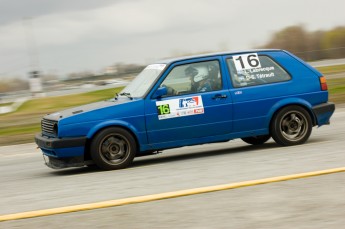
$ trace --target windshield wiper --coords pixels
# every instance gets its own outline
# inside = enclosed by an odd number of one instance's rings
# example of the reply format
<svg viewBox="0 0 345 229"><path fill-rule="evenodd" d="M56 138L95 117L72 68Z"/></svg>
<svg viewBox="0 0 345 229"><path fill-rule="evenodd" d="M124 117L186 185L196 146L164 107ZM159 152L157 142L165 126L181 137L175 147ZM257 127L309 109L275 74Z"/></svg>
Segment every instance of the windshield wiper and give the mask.
<svg viewBox="0 0 345 229"><path fill-rule="evenodd" d="M118 95L122 96L125 96L132 100L134 98L130 96L132 95L131 94L126 92L121 93Z"/></svg>

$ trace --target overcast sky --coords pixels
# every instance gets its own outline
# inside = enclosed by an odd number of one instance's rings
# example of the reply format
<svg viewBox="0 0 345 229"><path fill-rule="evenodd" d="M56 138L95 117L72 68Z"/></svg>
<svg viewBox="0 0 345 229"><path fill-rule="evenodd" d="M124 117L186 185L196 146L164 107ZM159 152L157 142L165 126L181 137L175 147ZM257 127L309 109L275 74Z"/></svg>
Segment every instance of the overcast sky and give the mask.
<svg viewBox="0 0 345 229"><path fill-rule="evenodd" d="M118 62L148 64L162 58L197 52L249 49L267 42L272 34L287 26L296 25L302 25L309 31L332 29L337 26L345 26L345 0L204 0L67 0L0 0L0 76L14 76L25 77L26 72L30 71L33 60L37 57L39 69L46 73L54 73L62 76L68 73L89 70L95 72L99 71L103 68Z"/></svg>

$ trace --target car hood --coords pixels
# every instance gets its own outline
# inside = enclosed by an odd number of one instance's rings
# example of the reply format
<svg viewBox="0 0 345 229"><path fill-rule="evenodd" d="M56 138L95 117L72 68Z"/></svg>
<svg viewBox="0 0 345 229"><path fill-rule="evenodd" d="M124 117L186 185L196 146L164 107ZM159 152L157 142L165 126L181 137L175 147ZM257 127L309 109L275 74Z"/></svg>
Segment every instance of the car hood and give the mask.
<svg viewBox="0 0 345 229"><path fill-rule="evenodd" d="M82 114L88 112L104 108L121 104L129 102L133 101L132 100L125 98L121 99L114 99L98 102L93 103L80 106L68 109L50 114L46 115L44 118L46 119L58 121L69 117Z"/></svg>

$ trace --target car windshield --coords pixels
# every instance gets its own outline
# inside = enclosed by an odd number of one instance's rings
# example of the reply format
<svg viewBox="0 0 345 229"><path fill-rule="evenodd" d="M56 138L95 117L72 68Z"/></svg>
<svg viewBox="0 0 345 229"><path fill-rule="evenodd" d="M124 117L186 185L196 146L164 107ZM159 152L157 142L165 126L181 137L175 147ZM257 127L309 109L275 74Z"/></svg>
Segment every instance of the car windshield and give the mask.
<svg viewBox="0 0 345 229"><path fill-rule="evenodd" d="M129 97L135 98L136 97L143 97L148 90L152 85L163 70L165 68L166 64L151 64L153 65L148 65L136 78L121 91L119 95L123 95Z"/></svg>

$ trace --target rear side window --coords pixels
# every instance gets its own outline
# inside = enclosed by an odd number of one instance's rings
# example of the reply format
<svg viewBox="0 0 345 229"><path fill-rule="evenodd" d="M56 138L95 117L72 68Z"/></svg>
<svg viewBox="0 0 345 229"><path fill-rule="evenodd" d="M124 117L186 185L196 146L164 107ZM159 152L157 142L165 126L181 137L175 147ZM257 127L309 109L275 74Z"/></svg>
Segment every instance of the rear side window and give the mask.
<svg viewBox="0 0 345 229"><path fill-rule="evenodd" d="M234 56L231 58L227 59L227 64L231 75L231 79L234 87L238 88L243 87L259 85L287 81L291 79L291 76L278 64L274 60L267 56L260 56L255 53L249 53L251 54L246 54Z"/></svg>

